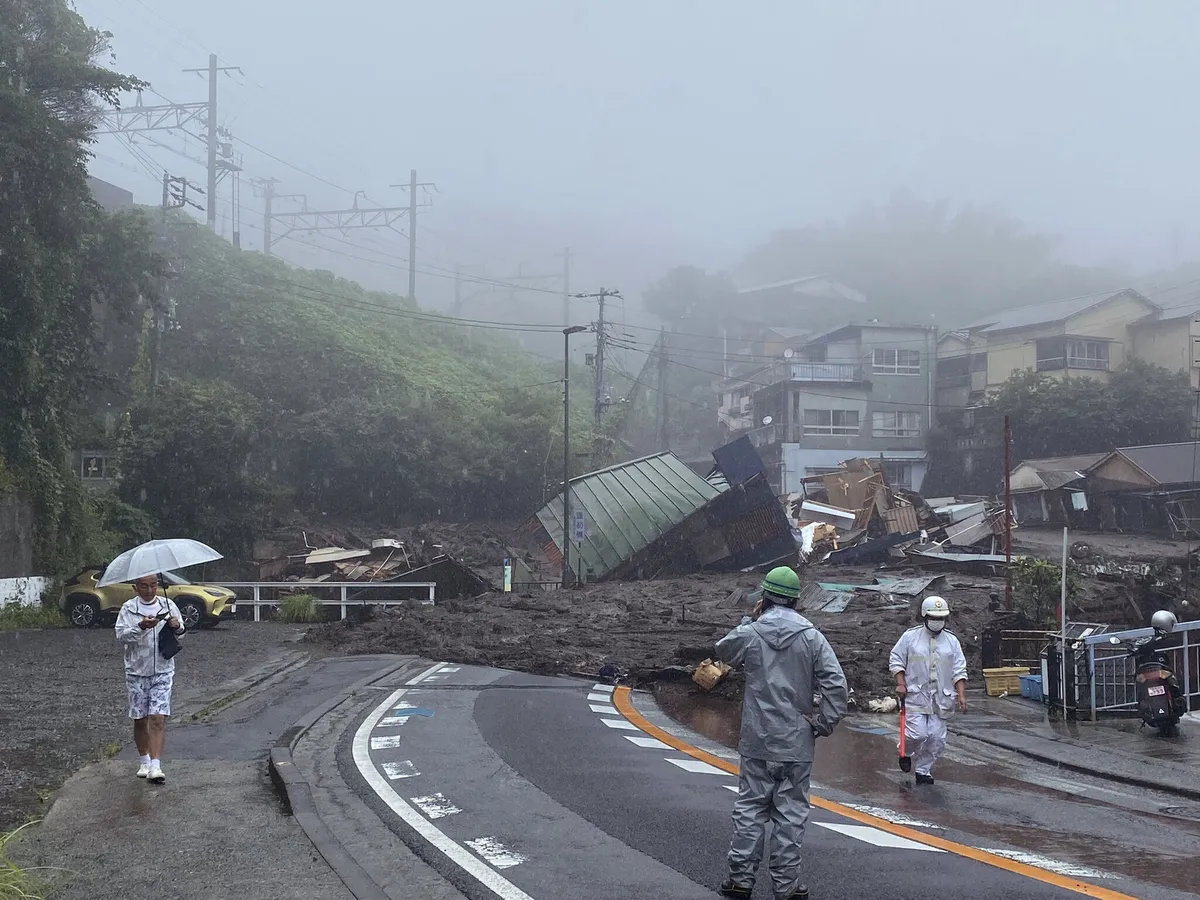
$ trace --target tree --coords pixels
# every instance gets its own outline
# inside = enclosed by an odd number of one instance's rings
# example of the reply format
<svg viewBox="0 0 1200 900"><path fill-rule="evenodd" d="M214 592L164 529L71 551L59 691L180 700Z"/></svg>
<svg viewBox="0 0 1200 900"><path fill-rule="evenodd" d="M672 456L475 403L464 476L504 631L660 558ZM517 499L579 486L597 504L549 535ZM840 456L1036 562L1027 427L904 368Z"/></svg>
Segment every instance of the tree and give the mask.
<svg viewBox="0 0 1200 900"><path fill-rule="evenodd" d="M946 201L928 202L904 191L895 193L884 206L866 205L845 221L780 230L746 256L736 270L739 281L762 283L820 274L831 276L866 295L867 305L854 315L908 322L934 322L946 328L958 327L991 310L1104 290L1129 283L1122 273L1066 265L1058 258L1055 238L1027 232L1018 221L994 209L966 205L956 208ZM848 318L844 310L831 310L829 325Z"/></svg>
<svg viewBox="0 0 1200 900"><path fill-rule="evenodd" d="M1058 379L1036 372L1019 372L1010 377L988 401L1000 415L1010 415L1014 460L1018 460L1108 451L1116 447L1190 440L1194 401L1186 375L1140 361L1132 361L1113 374L1107 384L1088 376Z"/></svg>
<svg viewBox="0 0 1200 900"><path fill-rule="evenodd" d="M101 308L118 318L130 316L140 297L153 298L161 270L144 227L134 216L107 216L90 196L86 180L86 162L98 104L115 102L119 93L142 84L96 64L110 36L89 27L63 0L6 0L0 3L0 238L0 442L0 456L33 500L36 520L35 554L38 565L52 571L72 565L88 530L90 505L69 466L82 398L94 387L99 373L94 309Z"/></svg>
<svg viewBox="0 0 1200 900"><path fill-rule="evenodd" d="M643 292L644 307L650 312L671 323L686 323L693 327L683 330L690 331L701 329L703 334L718 334L716 328L720 312L735 301L737 290L731 278L723 273L711 274L702 269L689 265L674 268Z"/></svg>

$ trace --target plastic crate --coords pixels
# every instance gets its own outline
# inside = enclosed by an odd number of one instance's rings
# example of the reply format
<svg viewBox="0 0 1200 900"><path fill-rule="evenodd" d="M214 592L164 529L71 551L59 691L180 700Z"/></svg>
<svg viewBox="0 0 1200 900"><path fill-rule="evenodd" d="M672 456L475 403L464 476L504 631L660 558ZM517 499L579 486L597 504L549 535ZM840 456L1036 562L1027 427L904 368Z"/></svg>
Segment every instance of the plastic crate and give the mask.
<svg viewBox="0 0 1200 900"><path fill-rule="evenodd" d="M1043 702L1043 696L1042 679L1041 675L1024 675L1020 677L1020 687L1021 696L1039 702Z"/></svg>
<svg viewBox="0 0 1200 900"><path fill-rule="evenodd" d="M1021 684L1020 677L1030 675L1030 670L1026 667L1002 667L1000 668L985 668L983 672L988 696L997 697L1003 694L1019 694L1021 690Z"/></svg>

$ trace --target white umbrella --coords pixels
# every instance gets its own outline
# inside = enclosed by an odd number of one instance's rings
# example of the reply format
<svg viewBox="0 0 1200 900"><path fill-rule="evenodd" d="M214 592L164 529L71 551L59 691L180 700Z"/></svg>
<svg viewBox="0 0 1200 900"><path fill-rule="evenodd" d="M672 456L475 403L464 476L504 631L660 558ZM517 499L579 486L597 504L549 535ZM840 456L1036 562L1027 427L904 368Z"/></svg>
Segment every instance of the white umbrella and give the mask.
<svg viewBox="0 0 1200 900"><path fill-rule="evenodd" d="M122 553L108 565L98 583L99 587L130 582L143 577L184 568L223 558L221 554L203 543L188 539L165 539L150 541Z"/></svg>

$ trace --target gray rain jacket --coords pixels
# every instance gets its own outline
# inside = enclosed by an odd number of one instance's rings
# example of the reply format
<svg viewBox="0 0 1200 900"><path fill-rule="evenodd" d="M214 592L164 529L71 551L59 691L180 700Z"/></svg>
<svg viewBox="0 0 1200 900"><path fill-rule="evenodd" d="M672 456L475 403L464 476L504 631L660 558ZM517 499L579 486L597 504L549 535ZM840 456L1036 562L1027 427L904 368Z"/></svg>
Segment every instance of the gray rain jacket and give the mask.
<svg viewBox="0 0 1200 900"><path fill-rule="evenodd" d="M715 645L719 658L732 666L744 666L746 679L739 748L742 757L775 762L812 762L816 739L809 718L814 715L814 693L820 693L820 713L830 729L847 713L848 687L842 668L824 635L794 609L772 605L755 621L747 617Z"/></svg>

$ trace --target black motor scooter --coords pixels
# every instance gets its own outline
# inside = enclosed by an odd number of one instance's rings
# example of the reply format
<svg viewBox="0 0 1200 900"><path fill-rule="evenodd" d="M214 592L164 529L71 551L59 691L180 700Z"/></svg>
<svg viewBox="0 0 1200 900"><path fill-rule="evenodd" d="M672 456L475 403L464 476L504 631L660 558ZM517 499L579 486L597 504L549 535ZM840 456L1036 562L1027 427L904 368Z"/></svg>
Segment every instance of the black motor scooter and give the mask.
<svg viewBox="0 0 1200 900"><path fill-rule="evenodd" d="M1177 726L1185 711L1185 702L1179 681L1167 664L1166 657L1161 648L1161 638L1157 635L1126 643L1115 637L1110 638L1110 643L1124 648L1135 661L1137 706L1139 715L1145 725L1158 729L1161 736L1172 737L1177 733Z"/></svg>

